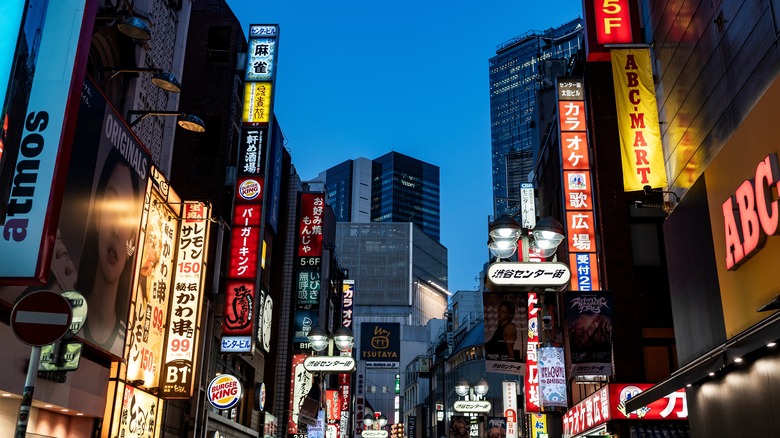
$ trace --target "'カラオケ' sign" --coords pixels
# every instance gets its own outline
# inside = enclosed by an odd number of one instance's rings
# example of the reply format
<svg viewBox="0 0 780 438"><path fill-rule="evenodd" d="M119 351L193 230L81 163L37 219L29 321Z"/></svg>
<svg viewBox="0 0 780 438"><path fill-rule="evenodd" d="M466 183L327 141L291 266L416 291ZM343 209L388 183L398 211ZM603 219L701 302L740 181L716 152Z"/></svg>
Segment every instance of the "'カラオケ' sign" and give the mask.
<svg viewBox="0 0 780 438"><path fill-rule="evenodd" d="M767 235L777 234L779 221L778 206L778 201L773 200L772 186L780 184L780 173L777 156L773 154L766 157L757 165L754 179L744 181L737 189L734 195L730 196L722 205L726 251L726 268L733 271L762 248Z"/></svg>
<svg viewBox="0 0 780 438"><path fill-rule="evenodd" d="M208 400L214 407L221 410L230 409L236 405L240 400L242 396L242 387L240 381L234 376L226 374L222 374L214 378L209 385L207 391Z"/></svg>

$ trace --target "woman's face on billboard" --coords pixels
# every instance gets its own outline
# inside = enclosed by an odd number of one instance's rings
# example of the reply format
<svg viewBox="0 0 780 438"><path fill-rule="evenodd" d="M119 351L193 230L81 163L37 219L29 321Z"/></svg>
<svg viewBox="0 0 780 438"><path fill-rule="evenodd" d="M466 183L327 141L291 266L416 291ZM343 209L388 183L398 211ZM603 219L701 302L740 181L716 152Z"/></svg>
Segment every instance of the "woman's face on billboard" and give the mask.
<svg viewBox="0 0 780 438"><path fill-rule="evenodd" d="M98 229L99 270L97 275L103 275L107 281L117 281L123 270L128 257L128 245L135 247L134 237L137 224L133 219L133 208L135 204L131 172L127 166L116 165L107 181L99 206L97 225Z"/></svg>

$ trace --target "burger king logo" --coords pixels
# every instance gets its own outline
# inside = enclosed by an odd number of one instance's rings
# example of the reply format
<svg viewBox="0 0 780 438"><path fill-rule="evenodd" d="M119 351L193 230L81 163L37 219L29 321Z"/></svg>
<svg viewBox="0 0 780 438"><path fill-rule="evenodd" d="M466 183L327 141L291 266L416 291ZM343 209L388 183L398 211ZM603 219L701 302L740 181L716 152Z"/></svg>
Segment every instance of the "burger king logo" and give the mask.
<svg viewBox="0 0 780 438"><path fill-rule="evenodd" d="M225 409L229 409L237 405L242 396L242 387L240 382L235 376L224 374L214 378L209 385L207 391L209 402L216 408L221 410Z"/></svg>
<svg viewBox="0 0 780 438"><path fill-rule="evenodd" d="M248 201L255 199L260 196L261 192L261 186L258 180L252 179L246 179L240 183L238 189L238 193L241 198Z"/></svg>

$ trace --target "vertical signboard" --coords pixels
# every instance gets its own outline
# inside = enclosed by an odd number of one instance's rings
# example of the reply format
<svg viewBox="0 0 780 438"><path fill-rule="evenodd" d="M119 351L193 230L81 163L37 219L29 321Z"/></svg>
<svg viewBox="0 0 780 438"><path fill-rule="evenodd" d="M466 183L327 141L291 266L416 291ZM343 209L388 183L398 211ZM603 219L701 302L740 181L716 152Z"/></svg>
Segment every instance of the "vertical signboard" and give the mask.
<svg viewBox="0 0 780 438"><path fill-rule="evenodd" d="M526 343L523 335L526 331L526 321L527 295L520 293L487 292L482 294L484 311L484 343L486 371L520 375L525 374L525 347Z"/></svg>
<svg viewBox="0 0 780 438"><path fill-rule="evenodd" d="M518 409L518 399L517 401L518 390L516 381L502 381L502 389L504 413L504 417L506 420L506 438L518 438L519 434Z"/></svg>
<svg viewBox="0 0 780 438"><path fill-rule="evenodd" d="M577 376L583 375L592 376L610 376L612 372L612 343L612 315L613 309L611 293L606 291L582 292L570 292L566 294L566 318L570 349L570 356L572 375Z"/></svg>
<svg viewBox="0 0 780 438"><path fill-rule="evenodd" d="M142 225L139 237L139 256L136 261L134 298L132 302L125 359L127 366L127 380L132 381L143 381L145 387L157 387L160 377L162 357L165 352L165 338L171 300L171 287L174 271L174 253L179 226L168 203L172 197L178 205L178 200L160 171L152 166L146 192L146 200L142 217Z"/></svg>
<svg viewBox="0 0 780 438"><path fill-rule="evenodd" d="M562 165L562 185L564 193L564 207L566 214L566 233L567 245L570 256L570 266L574 276L570 290L594 290L600 287L598 274L596 236L595 209L589 156L590 152L588 137L583 79L576 77L559 77L556 82L557 91L560 146L560 154Z"/></svg>
<svg viewBox="0 0 780 438"><path fill-rule="evenodd" d="M253 25L249 29L247 63L244 77L245 81L243 111L235 192L233 222L231 230L227 278L225 285L225 314L223 320L220 352L225 352L250 354L258 335L264 347L262 332L265 322L257 320L259 313L266 304L272 303L260 294L260 273L264 243L263 235L264 220L266 152L269 144L269 127L272 121L273 85L275 78L275 60L278 42L278 25Z"/></svg>
<svg viewBox="0 0 780 438"><path fill-rule="evenodd" d="M311 389L313 383L311 374L305 370L304 361L307 356L303 354L293 354L292 361L290 383L290 396L289 407L290 415L288 420L287 431L288 434L299 434L298 421L298 417L304 400Z"/></svg>
<svg viewBox="0 0 780 438"><path fill-rule="evenodd" d="M247 176L238 178L231 235L225 295L225 311L222 328L221 352L250 353L252 348L253 331L256 312L256 288L258 277L258 262L260 247L260 231L263 185L260 177Z"/></svg>
<svg viewBox="0 0 780 438"><path fill-rule="evenodd" d="M92 21L84 19L98 3L93 0L62 0L45 3L45 19L35 15L36 10L30 10L28 18L40 20L34 36L30 35L30 44L40 43L39 49L30 48L30 65L18 65L29 74L12 85L21 91L29 88L29 96L24 115L11 120L7 108L3 106L0 128L2 141L2 174L6 176L0 182L0 235L0 279L15 283L22 281L46 284L56 236L56 228L74 131L90 41ZM3 8L7 10L10 29L3 28L4 36L15 48L18 35L18 7L23 7L27 2L5 1ZM4 96L9 83L7 76L0 84Z"/></svg>
<svg viewBox="0 0 780 438"><path fill-rule="evenodd" d="M568 407L567 396L567 383L563 348L551 346L540 346L538 349L539 388L541 404L544 411L553 410L564 409Z"/></svg>
<svg viewBox="0 0 780 438"><path fill-rule="evenodd" d="M525 409L526 413L541 412L541 407L539 396L538 369L537 349L539 342L539 308L538 295L531 291L528 295L528 318L526 368L527 370L525 380Z"/></svg>
<svg viewBox="0 0 780 438"><path fill-rule="evenodd" d="M299 195L299 208L297 236L296 278L294 286L295 296L293 344L293 350L302 351L310 349L307 336L311 328L319 326L319 314L321 285L322 227L324 204L324 193L316 192L306 192Z"/></svg>
<svg viewBox="0 0 780 438"><path fill-rule="evenodd" d="M630 49L612 50L611 54L617 113L617 118L620 141L623 170L624 191L640 191L645 186L656 188L666 188L667 181L654 84L650 50L644 47L643 49Z"/></svg>
<svg viewBox="0 0 780 438"><path fill-rule="evenodd" d="M208 239L210 208L202 203L187 202L183 206L183 212L176 241L176 255L173 267L175 278L170 292L171 302L170 317L167 326L167 340L162 372L161 396L165 398L187 398L192 395L195 367L198 362L197 349L200 332L200 319L208 249Z"/></svg>

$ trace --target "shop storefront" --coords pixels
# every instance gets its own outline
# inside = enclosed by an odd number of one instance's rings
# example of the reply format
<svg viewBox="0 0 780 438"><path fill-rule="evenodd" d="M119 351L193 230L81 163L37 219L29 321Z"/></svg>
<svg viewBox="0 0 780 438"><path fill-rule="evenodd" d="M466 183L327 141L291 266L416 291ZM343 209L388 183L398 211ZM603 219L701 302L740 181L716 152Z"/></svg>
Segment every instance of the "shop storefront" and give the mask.
<svg viewBox="0 0 780 438"><path fill-rule="evenodd" d="M687 423L688 409L684 390L675 391L634 412L627 411L626 402L654 385L651 384L637 384L611 383L604 386L570 409L563 417L563 438L600 437L629 438L681 438L689 436Z"/></svg>

